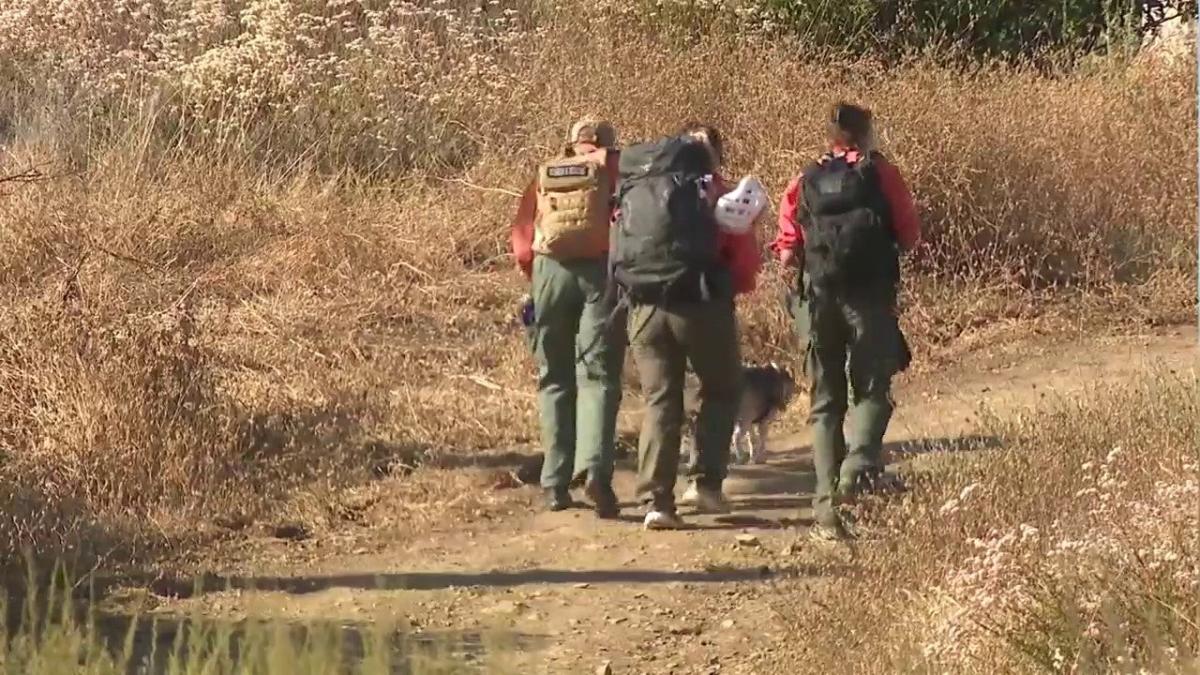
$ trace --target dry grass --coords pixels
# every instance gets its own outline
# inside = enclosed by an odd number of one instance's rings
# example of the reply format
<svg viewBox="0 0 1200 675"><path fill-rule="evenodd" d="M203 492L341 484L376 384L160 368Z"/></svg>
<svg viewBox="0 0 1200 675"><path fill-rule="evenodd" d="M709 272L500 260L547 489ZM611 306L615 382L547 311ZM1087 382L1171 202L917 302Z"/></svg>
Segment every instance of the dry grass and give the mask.
<svg viewBox="0 0 1200 675"><path fill-rule="evenodd" d="M14 607L0 600L0 672L20 675L160 673L172 675L218 674L225 675L291 675L295 673L342 673L358 675L380 675L401 672L417 675L464 675L468 673L505 674L519 672L507 661L514 648L513 640L499 631L482 631L474 635L411 635L406 628L383 622L370 625L333 622L240 621L219 623L200 616L174 618L133 616L113 617L77 605L69 578L55 573L41 593L29 593ZM27 589L38 588L31 576Z"/></svg>
<svg viewBox="0 0 1200 675"><path fill-rule="evenodd" d="M730 137L730 173L754 172L776 191L818 146L822 110L834 97L851 96L879 110L885 149L910 177L928 226L928 246L910 262L905 321L925 368L988 339L1006 339L1045 325L1131 326L1191 319L1194 300L1195 66L1103 61L1051 77L1015 68L950 69L920 58L887 70L869 61L846 63L736 36L672 36L669 46L612 8L496 3L481 17L459 2L415 8L406 3L246 2L241 23L219 4L140 1L60 3L0 1L1 175L39 167L47 179L0 188L0 447L6 456L0 481L11 494L0 552L27 545L60 552L87 541L127 540L129 530L174 534L214 515L284 513L321 524L343 509L341 487L381 479L392 524L419 522L424 504L459 497L472 483L417 481L427 492L406 492L406 471L371 471L396 460L456 466L483 451L531 441L535 430L531 364L513 318L521 286L506 255L506 226L529 166L555 146L571 117L588 110L610 116L628 141L661 133L692 117L713 120ZM796 352L779 303L782 286L767 269L761 290L742 306L748 355L788 359Z"/></svg>
<svg viewBox="0 0 1200 675"><path fill-rule="evenodd" d="M1200 572L1196 533L1200 525L1200 467L1195 440L1200 437L1200 386L1194 376L1157 373L1120 388L1061 403L1057 409L994 425L1007 447L970 457L944 456L916 480L918 488L901 500L859 506L862 525L888 532L886 543L864 544L855 572L813 595L810 588L788 598L805 608L811 601L824 609L798 613L789 608L806 653L793 655L813 664L813 671L990 673L995 672L1193 672L1200 663Z"/></svg>

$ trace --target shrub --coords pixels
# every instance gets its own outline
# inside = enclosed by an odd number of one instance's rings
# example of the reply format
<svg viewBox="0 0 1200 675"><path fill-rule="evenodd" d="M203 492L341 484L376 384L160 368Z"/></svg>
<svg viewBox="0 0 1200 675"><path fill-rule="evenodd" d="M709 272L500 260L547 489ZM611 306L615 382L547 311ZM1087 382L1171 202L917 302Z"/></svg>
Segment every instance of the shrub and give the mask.
<svg viewBox="0 0 1200 675"><path fill-rule="evenodd" d="M818 602L840 609L837 616L797 617L814 647L807 657L863 672L1189 672L1196 664L1200 638L1194 618L1200 610L1200 553L1194 533L1200 526L1200 470L1194 450L1200 416L1200 387L1194 377L1160 374L1127 385L1001 424L996 430L1007 446L970 459L943 457L937 479L925 481L901 502L869 508L863 521L888 531L891 545L869 547L860 570ZM857 654L843 650L847 634L874 646Z"/></svg>

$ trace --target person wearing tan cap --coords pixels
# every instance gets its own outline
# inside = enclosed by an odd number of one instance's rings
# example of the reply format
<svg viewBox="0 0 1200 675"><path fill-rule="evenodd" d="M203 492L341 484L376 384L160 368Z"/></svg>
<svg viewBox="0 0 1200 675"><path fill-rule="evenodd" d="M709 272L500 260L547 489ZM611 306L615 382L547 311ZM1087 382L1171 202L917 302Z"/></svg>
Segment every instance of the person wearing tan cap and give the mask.
<svg viewBox="0 0 1200 675"><path fill-rule="evenodd" d="M612 312L607 296L607 257L618 163L615 128L605 121L585 117L571 126L564 150L538 166L536 175L522 195L512 227L511 244L519 271L530 281L533 306L531 341L539 368L538 397L543 453L541 483L550 511L562 511L573 505L568 488L574 476L586 472L585 492L600 518L617 518L620 509L611 485L615 458L616 418L621 399L621 376L625 346L623 322L610 320Z"/></svg>

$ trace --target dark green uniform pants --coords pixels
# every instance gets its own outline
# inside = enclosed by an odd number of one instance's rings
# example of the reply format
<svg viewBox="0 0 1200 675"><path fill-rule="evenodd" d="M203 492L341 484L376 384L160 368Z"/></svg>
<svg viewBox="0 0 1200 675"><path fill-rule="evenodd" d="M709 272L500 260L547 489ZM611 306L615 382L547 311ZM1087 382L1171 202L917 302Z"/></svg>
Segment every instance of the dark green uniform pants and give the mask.
<svg viewBox="0 0 1200 675"><path fill-rule="evenodd" d="M533 264L532 287L535 315L531 338L539 369L539 405L544 459L541 480L542 487L565 489L577 473L587 471L589 481L611 485L614 462L616 420L622 392L620 378L625 348L623 324L619 317L606 325L610 310L605 302L606 264L604 260L559 261L538 255Z"/></svg>
<svg viewBox="0 0 1200 675"><path fill-rule="evenodd" d="M684 391L686 367L689 360L700 382L700 405L696 431L697 461L690 471L699 487L720 490L726 474L730 444L739 402L741 371L734 302L730 299L666 306L633 304L629 318L629 336L647 406L640 437L638 487L639 499L661 510L673 511L675 507L674 491L679 465L684 413Z"/></svg>
<svg viewBox="0 0 1200 675"><path fill-rule="evenodd" d="M817 482L813 505L814 517L819 524L831 524L835 519L834 498L853 494L864 480L869 480L883 471L882 442L894 408L891 396L891 379L906 365L901 334L892 301L884 293L882 299L849 300L833 296L814 295L810 288L805 299L793 300L793 315L798 333L808 341L805 364L810 386L810 421L813 431L813 455ZM848 434L844 433L843 426L852 405L853 409Z"/></svg>

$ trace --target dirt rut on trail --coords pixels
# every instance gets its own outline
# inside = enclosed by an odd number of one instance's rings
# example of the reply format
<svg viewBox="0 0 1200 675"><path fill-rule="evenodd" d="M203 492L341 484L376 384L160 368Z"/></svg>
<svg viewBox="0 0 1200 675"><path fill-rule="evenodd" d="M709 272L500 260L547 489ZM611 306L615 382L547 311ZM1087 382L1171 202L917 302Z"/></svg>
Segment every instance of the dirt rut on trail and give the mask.
<svg viewBox="0 0 1200 675"><path fill-rule="evenodd" d="M782 673L771 660L772 644L792 638L768 601L780 577L818 585L824 576L837 573L839 561L815 563L803 534L813 482L807 435L775 428L767 466L732 466L728 487L736 512L722 517L684 515L695 528L679 532L644 532L631 504L623 522L600 522L584 509L553 514L539 511L535 488L509 491L512 506L507 517L466 524L451 535L429 535L405 544L297 563L238 565L205 585L227 589L159 603L154 612L197 614L214 618L273 618L398 623L418 631L483 631L514 673L592 673L609 661L614 673ZM932 377L897 383L897 410L887 438L890 458L906 461L936 450L968 450L987 446L993 439L978 437L978 412L985 408L1003 416L1076 394L1087 387L1134 378L1150 366L1183 373L1197 371L1197 335L1191 327L1153 336L1096 339L1064 345L1020 345L1005 353L980 356ZM619 496L633 498L632 468L624 461L615 481ZM805 402L788 420L798 426Z"/></svg>

